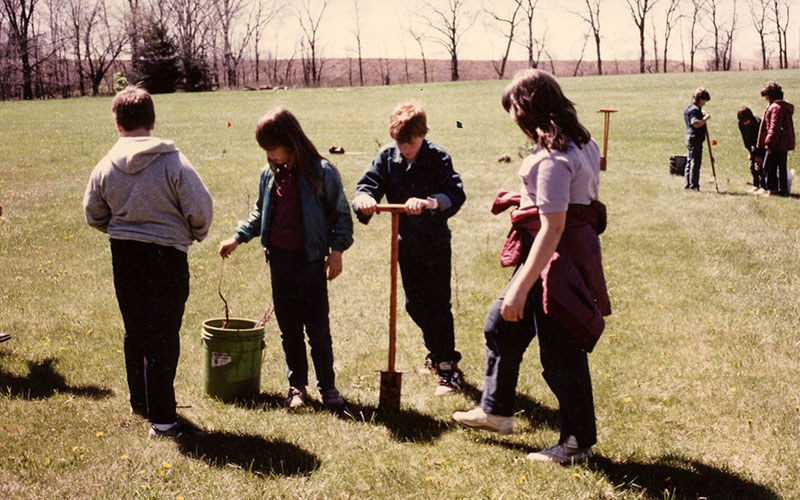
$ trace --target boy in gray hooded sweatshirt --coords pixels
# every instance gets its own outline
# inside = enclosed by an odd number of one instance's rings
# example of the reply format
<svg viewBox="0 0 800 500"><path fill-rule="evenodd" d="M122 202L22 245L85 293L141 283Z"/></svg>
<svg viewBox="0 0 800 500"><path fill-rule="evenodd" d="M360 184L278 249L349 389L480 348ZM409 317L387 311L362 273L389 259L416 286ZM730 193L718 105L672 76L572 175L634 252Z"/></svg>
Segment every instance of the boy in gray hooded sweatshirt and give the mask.
<svg viewBox="0 0 800 500"><path fill-rule="evenodd" d="M212 220L212 199L206 187L186 157L178 151L173 142L150 136L155 124L154 106L150 94L142 88L130 86L117 94L111 105L120 139L95 167L88 182L83 202L86 220L89 225L109 235L110 240L115 291L125 327L124 348L131 411L151 421L150 437L180 437L193 429L177 423L174 381L179 354L179 335L185 303L189 293L188 248L194 240L201 241L206 237Z"/></svg>

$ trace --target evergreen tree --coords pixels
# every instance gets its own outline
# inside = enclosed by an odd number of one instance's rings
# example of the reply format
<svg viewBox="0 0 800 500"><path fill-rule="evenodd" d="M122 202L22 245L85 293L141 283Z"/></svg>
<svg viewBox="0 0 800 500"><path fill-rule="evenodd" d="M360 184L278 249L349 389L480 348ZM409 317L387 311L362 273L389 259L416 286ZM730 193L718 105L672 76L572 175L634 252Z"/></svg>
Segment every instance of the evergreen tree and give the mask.
<svg viewBox="0 0 800 500"><path fill-rule="evenodd" d="M143 43L139 51L138 58L134 62L135 80L140 81L151 94L175 92L183 76L176 46L169 37L166 27L157 22L151 22L142 34Z"/></svg>

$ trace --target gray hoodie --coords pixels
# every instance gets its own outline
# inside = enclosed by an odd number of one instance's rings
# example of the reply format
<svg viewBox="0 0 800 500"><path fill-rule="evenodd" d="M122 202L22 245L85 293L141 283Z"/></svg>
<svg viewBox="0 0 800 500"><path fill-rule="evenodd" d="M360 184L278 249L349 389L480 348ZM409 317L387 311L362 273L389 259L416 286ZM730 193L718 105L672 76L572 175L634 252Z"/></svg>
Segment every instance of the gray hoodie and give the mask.
<svg viewBox="0 0 800 500"><path fill-rule="evenodd" d="M91 175L84 195L83 204L87 223L115 239L139 241L174 247L186 253L193 240L201 241L206 237L212 220L213 202L208 190L188 160L175 146L175 142L149 137L120 137L110 151L95 167Z"/></svg>

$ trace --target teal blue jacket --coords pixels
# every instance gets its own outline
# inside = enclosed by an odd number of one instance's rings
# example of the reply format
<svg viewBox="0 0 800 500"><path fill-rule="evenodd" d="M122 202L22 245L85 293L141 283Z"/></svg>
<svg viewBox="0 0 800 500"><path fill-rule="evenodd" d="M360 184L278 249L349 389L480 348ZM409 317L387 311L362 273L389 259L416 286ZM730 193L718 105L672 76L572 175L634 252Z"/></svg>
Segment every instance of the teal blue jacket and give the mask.
<svg viewBox="0 0 800 500"><path fill-rule="evenodd" d="M344 251L352 245L353 224L351 214L339 174L327 160L321 158L314 167L320 182L321 191L315 194L302 175L299 177L302 212L304 246L308 261L312 262L328 256L330 250ZM238 242L244 243L260 235L263 248L268 251L269 228L271 220L274 175L268 164L261 172L259 186L259 194L253 210L246 221L237 228L235 237Z"/></svg>

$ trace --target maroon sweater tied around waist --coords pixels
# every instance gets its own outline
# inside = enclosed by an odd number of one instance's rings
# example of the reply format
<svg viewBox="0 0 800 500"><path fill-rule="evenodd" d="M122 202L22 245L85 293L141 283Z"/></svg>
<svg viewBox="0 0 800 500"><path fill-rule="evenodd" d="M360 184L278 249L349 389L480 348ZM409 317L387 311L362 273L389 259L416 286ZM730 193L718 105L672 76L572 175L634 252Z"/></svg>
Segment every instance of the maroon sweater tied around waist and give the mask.
<svg viewBox="0 0 800 500"><path fill-rule="evenodd" d="M587 352L591 352L604 329L605 323L603 317L612 314L602 263L602 256L598 235L604 231L606 226L606 209L604 204L596 200L589 205L570 204L567 211L565 228L556 250L540 275L543 288L543 310ZM521 265L529 250L533 240L541 227L538 208L534 206L525 209L511 211L512 228L502 248L500 259L503 267ZM497 195L491 213L498 214L513 206L519 206L520 194L502 191ZM531 238L524 238L522 232L528 233Z"/></svg>

